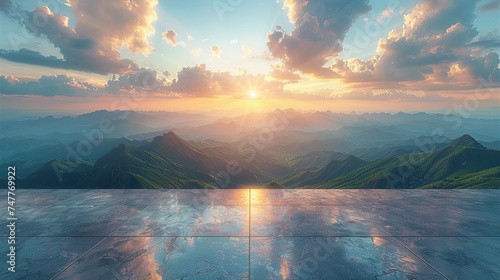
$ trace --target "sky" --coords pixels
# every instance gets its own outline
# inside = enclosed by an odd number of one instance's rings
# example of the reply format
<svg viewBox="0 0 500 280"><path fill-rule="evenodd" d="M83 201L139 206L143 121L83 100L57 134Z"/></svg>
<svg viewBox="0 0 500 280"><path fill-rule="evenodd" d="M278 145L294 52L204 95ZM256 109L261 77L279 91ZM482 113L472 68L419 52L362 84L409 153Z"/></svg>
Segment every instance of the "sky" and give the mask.
<svg viewBox="0 0 500 280"><path fill-rule="evenodd" d="M376 112L418 111L497 115L500 107L500 15L500 0L413 0L409 1L329 0L216 0L178 1L130 0L118 1L78 0L22 1L0 0L0 109L57 112L86 112L101 109L192 111L236 110L261 111L282 108L317 110Z"/></svg>

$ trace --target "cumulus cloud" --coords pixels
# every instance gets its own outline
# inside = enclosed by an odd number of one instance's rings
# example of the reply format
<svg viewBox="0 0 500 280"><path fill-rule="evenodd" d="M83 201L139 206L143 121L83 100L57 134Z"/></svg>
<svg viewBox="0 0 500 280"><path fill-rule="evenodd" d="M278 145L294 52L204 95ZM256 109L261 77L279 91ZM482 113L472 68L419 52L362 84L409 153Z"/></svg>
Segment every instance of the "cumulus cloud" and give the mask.
<svg viewBox="0 0 500 280"><path fill-rule="evenodd" d="M215 57L220 57L221 50L220 49L218 46L212 46L211 48L212 56Z"/></svg>
<svg viewBox="0 0 500 280"><path fill-rule="evenodd" d="M404 17L404 23L401 28L392 30L387 37L379 40L377 50L378 54L368 60L364 61L358 59L340 60L335 60L329 69L340 74L345 81L355 83L360 86L371 87L387 87L388 82L395 86L407 86L427 88L438 87L446 84L451 90L460 87L474 87L480 79L500 81L500 72L498 68L498 54L486 50L487 46L493 47L497 45L497 40L485 40L473 41L479 34L473 24L475 17L474 11L478 1L444 0L435 1L426 0L415 5Z"/></svg>
<svg viewBox="0 0 500 280"><path fill-rule="evenodd" d="M22 81L21 79L11 76L0 75L0 94L17 95L30 95L53 96L87 96L93 93L96 93L100 90L89 83L78 81L68 75L42 76L37 80L33 81Z"/></svg>
<svg viewBox="0 0 500 280"><path fill-rule="evenodd" d="M246 98L251 90L256 91L265 96L272 96L283 92L283 83L279 81L270 81L266 80L264 75L251 75L246 73L242 73L238 75L233 75L228 72L213 72L207 69L206 65L202 64L191 67L185 67L177 73L177 78L173 80L170 86L168 87L170 91L183 94L194 97L208 97L228 95L238 98Z"/></svg>
<svg viewBox="0 0 500 280"><path fill-rule="evenodd" d="M118 78L114 77L106 83L106 91L112 93L166 93L167 89L166 87L168 83L166 76L168 73L164 73L163 72L164 76L160 75L157 71L144 68L142 68L137 71L127 73L119 76Z"/></svg>
<svg viewBox="0 0 500 280"><path fill-rule="evenodd" d="M115 73L123 73L137 70L138 66L132 60L122 59L118 49L125 48L134 53L148 53L153 49L147 39L155 32L152 22L157 19L155 8L157 4L157 0L133 1L117 2L113 1L85 0L71 0L70 5L75 16L75 28L68 26L69 19L65 16L53 12L46 6L38 7L32 12L21 10L16 6L13 12L14 6L3 6L2 11L7 15L19 21L34 35L46 38L61 52L63 59L57 62L51 57L44 58L40 55L34 64L66 69L73 69L102 74ZM3 58L8 59L17 56L17 62L21 61L22 52L8 51L3 50ZM30 62L25 59L25 64Z"/></svg>
<svg viewBox="0 0 500 280"><path fill-rule="evenodd" d="M181 45L179 46L184 46L185 44L185 43L181 41L177 41L176 38L177 34L175 30L171 29L167 31L163 33L162 32L163 39L169 44L175 47Z"/></svg>
<svg viewBox="0 0 500 280"><path fill-rule="evenodd" d="M335 73L323 67L330 59L341 53L343 49L342 44L346 34L357 18L371 10L368 0L286 0L283 5L288 11L288 17L295 27L289 35L281 26L277 26L274 32L268 34L268 40L267 45L269 50L273 57L282 60L286 68L294 70L299 70L304 73L311 74L317 77L333 77Z"/></svg>
<svg viewBox="0 0 500 280"><path fill-rule="evenodd" d="M206 65L203 64L192 67L184 67L177 75L177 79L174 79L170 87L170 90L175 92L184 93L195 95L204 95L208 96L212 94L217 91L216 85L212 82L212 75L211 71L207 70Z"/></svg>

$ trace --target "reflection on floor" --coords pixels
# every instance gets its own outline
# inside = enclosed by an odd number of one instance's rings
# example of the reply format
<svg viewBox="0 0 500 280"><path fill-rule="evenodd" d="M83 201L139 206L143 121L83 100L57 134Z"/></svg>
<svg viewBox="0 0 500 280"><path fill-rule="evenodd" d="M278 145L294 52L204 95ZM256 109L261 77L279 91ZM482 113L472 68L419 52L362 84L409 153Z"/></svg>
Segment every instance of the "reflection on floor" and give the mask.
<svg viewBox="0 0 500 280"><path fill-rule="evenodd" d="M267 279L500 279L500 190L282 190L242 189L233 190L17 190L16 195L17 216L16 273L10 273L4 260L0 279ZM5 221L0 236L4 237L0 247L6 260L8 230ZM6 196L2 193L0 199L6 202Z"/></svg>

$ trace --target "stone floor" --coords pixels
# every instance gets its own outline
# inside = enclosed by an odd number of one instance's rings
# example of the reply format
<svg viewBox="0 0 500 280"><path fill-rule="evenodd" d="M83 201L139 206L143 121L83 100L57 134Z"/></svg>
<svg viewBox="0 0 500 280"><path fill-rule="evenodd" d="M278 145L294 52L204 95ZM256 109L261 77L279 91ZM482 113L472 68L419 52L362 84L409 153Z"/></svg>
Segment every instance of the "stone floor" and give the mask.
<svg viewBox="0 0 500 280"><path fill-rule="evenodd" d="M250 279L496 279L500 279L500 190L281 190L243 189L234 190L17 190L16 273L7 272L6 254L8 250L6 219L0 234L2 255L0 279ZM6 203L6 193L0 195L0 199Z"/></svg>

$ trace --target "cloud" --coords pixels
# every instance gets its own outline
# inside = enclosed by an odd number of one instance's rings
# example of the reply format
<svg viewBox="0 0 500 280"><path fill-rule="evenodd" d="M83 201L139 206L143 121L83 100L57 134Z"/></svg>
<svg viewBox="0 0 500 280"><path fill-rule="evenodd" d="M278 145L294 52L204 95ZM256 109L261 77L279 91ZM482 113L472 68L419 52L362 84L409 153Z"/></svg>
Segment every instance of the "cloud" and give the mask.
<svg viewBox="0 0 500 280"><path fill-rule="evenodd" d="M182 93L186 93L191 95L200 96L209 96L215 94L219 90L216 85L212 80L212 72L206 69L206 65L203 64L192 67L184 67L177 75L177 79L173 80L170 86L170 90L174 92Z"/></svg>
<svg viewBox="0 0 500 280"><path fill-rule="evenodd" d="M267 45L269 50L273 57L281 60L287 69L297 70L318 77L333 77L334 73L328 69L323 67L330 59L338 55L342 52L343 48L342 44L346 34L357 18L371 10L368 0L286 0L283 5L288 11L288 16L290 21L295 27L291 34L287 34L281 26L277 26L273 32L268 34L268 40Z"/></svg>
<svg viewBox="0 0 500 280"><path fill-rule="evenodd" d="M53 57L38 57L35 64L58 68L79 70L101 74L116 73L123 73L138 70L137 66L133 61L121 58L118 49L124 48L133 53L149 53L152 49L147 38L153 34L155 30L152 24L157 18L155 8L157 4L157 0L150 0L127 2L123 2L91 0L73 0L69 2L75 16L75 28L68 26L69 19L65 16L53 12L46 6L38 7L32 12L20 10L18 6L4 6L11 10L1 10L8 16L17 20L36 36L47 38L55 47L59 49L63 57L62 62L55 62ZM2 51L9 54L4 59L17 56L17 62L24 60L20 56L28 52ZM30 64L28 60L24 59L25 63Z"/></svg>
<svg viewBox="0 0 500 280"><path fill-rule="evenodd" d="M45 56L38 52L23 48L17 51L12 51L0 49L0 58L2 58L13 62L44 66L56 68L67 69L71 69L75 68L66 61L58 58L54 56Z"/></svg>
<svg viewBox="0 0 500 280"><path fill-rule="evenodd" d="M391 30L387 37L379 40L377 50L378 54L365 61L357 59L335 60L329 69L340 75L345 82L353 83L357 86L362 87L382 88L386 87L437 88L442 88L444 84L450 89L475 87L481 79L500 81L500 71L498 67L498 54L485 49L494 47L499 43L494 39L473 41L479 33L474 26L476 0L467 1L455 0L442 0L438 1L426 0L415 5L404 17L404 25L398 29Z"/></svg>
<svg viewBox="0 0 500 280"><path fill-rule="evenodd" d="M103 2L99 0L70 0L71 6L76 17L75 30L79 34L84 38L92 38L100 44L114 49L122 47L128 48L132 53L148 53L153 49L147 38L154 34L155 30L152 23L157 20L156 8L157 0L129 1L109 1Z"/></svg>
<svg viewBox="0 0 500 280"><path fill-rule="evenodd" d="M90 84L91 83L77 81L73 78L67 75L45 76L41 76L38 80L32 81L22 81L18 78L11 76L0 75L0 94L17 95L30 95L53 96L87 96L99 92L99 89Z"/></svg>
<svg viewBox="0 0 500 280"><path fill-rule="evenodd" d="M220 49L218 46L212 46L211 48L212 56L215 57L220 57L221 50Z"/></svg>
<svg viewBox="0 0 500 280"><path fill-rule="evenodd" d="M228 72L213 72L207 69L206 65L203 64L192 67L185 67L177 73L177 78L173 80L170 86L168 87L170 91L195 97L232 96L236 98L247 98L249 91L257 91L262 96L270 97L282 93L284 84L280 81L270 81L266 80L264 75L251 75L246 73L242 73L238 75L233 75Z"/></svg>
<svg viewBox="0 0 500 280"><path fill-rule="evenodd" d="M383 21L384 20L390 17L394 14L394 10L390 8L386 9L381 13L380 17Z"/></svg>
<svg viewBox="0 0 500 280"><path fill-rule="evenodd" d="M154 93L165 94L168 90L167 88L168 82L166 78L168 76L168 72L163 74L164 76L159 75L157 71L152 70L150 69L142 68L137 71L127 73L119 76L118 78L114 77L106 83L106 91L112 93Z"/></svg>
<svg viewBox="0 0 500 280"><path fill-rule="evenodd" d="M12 1L10 0L0 0L0 11L8 13L11 11L12 11Z"/></svg>
<svg viewBox="0 0 500 280"><path fill-rule="evenodd" d="M171 29L163 33L162 34L163 38L166 42L175 47L178 46L184 46L185 44L185 43L181 41L177 41L176 38L177 34L175 30Z"/></svg>
<svg viewBox="0 0 500 280"><path fill-rule="evenodd" d="M187 34L187 37L188 41L192 41L195 39L189 34Z"/></svg>
<svg viewBox="0 0 500 280"><path fill-rule="evenodd" d="M468 46L481 48L490 49L496 48L500 48L500 38L498 37L489 37L481 36L481 37L474 41L469 43Z"/></svg>
<svg viewBox="0 0 500 280"><path fill-rule="evenodd" d="M481 12L485 12L496 11L500 10L500 0L493 0L489 2L480 6L479 9Z"/></svg>
<svg viewBox="0 0 500 280"><path fill-rule="evenodd" d="M399 90L395 90L393 91L386 91L379 93L370 92L362 91L356 91L350 92L334 98L336 99L353 100L376 101L409 101L432 102L448 101L451 99L442 96L436 93L423 93L423 92L415 94Z"/></svg>
<svg viewBox="0 0 500 280"><path fill-rule="evenodd" d="M282 65L278 64L272 65L272 70L269 75L269 76L277 80L279 80L289 82L297 82L301 79L300 75L297 74L287 69Z"/></svg>

